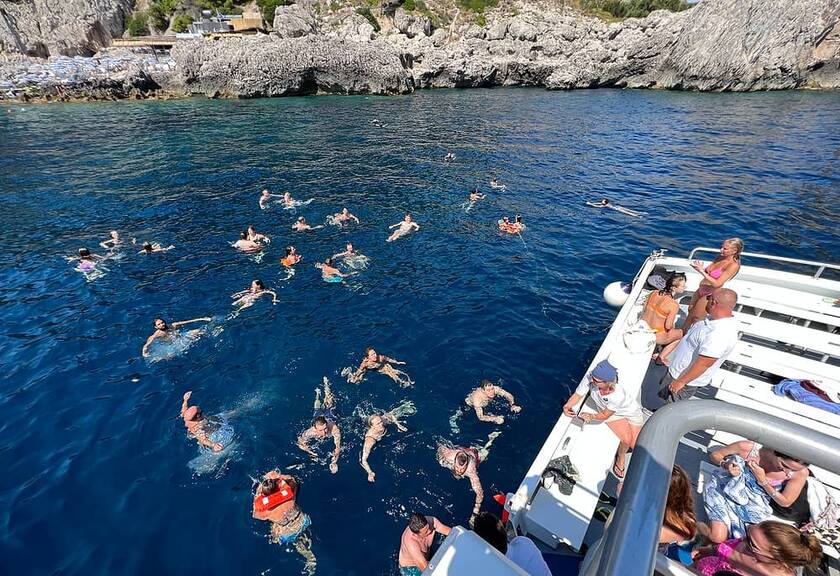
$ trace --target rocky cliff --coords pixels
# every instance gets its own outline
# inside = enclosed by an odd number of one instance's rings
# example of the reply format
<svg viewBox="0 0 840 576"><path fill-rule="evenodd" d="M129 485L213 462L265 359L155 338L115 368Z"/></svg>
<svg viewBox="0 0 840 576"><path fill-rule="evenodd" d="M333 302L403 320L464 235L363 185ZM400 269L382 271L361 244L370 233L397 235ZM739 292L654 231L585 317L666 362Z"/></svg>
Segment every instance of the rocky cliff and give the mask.
<svg viewBox="0 0 840 576"><path fill-rule="evenodd" d="M419 88L521 85L563 89L609 86L618 87L741 91L798 88L840 88L840 0L702 0L693 9L676 13L657 11L644 18L608 23L547 0L506 0L477 23L475 16L456 15L436 27L428 12L406 11L399 0L384 0L375 14L350 6L330 9L324 0L298 0L297 4L276 9L272 35L178 42L172 51L172 67L160 73L147 66L140 93L148 94L151 86L172 93L249 97L323 93L403 94ZM130 0L66 0L63 4L83 15L76 20L56 15L47 18L42 11L51 0L0 0L0 46L29 52L76 53L91 49L116 30ZM0 69L0 85L11 86L10 93L22 93L16 78L4 78ZM33 22L22 17L24 10L40 14ZM61 94L72 93L74 83L62 83ZM123 79L123 91L133 92Z"/></svg>
<svg viewBox="0 0 840 576"><path fill-rule="evenodd" d="M122 34L125 18L131 11L135 0L0 0L0 53L17 53L44 58L57 55L92 55L100 48L109 44L111 39Z"/></svg>

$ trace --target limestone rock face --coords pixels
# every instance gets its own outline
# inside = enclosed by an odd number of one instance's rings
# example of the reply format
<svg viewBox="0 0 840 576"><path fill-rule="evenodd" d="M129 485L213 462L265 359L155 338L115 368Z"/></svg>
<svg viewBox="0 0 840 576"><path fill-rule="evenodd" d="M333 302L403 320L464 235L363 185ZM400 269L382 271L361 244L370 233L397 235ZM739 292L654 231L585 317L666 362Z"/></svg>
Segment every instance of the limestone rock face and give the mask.
<svg viewBox="0 0 840 576"><path fill-rule="evenodd" d="M291 4L284 6L277 6L275 10L273 25L272 24L274 34L281 38L296 38L316 33L319 29L319 24L313 13L309 11L306 7L300 4Z"/></svg>
<svg viewBox="0 0 840 576"><path fill-rule="evenodd" d="M298 38L262 37L229 38L216 41L195 40L179 43L171 51L183 79L183 89L189 93L202 93L212 96L258 97L328 93L351 94L398 94L410 92L413 88L411 78L402 66L399 55L391 45L381 41L355 42L317 36Z"/></svg>
<svg viewBox="0 0 840 576"><path fill-rule="evenodd" d="M108 45L112 38L122 34L126 17L131 11L134 0L0 0L0 53L17 53L46 58L52 55L93 55L101 47Z"/></svg>

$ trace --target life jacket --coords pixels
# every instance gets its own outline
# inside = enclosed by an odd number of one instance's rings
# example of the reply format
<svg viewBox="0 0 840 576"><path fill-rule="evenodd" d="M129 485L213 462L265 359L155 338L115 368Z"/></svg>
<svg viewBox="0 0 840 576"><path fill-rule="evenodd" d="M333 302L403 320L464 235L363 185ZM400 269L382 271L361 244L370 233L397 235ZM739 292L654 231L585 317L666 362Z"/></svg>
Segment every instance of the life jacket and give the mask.
<svg viewBox="0 0 840 576"><path fill-rule="evenodd" d="M254 509L258 512L266 512L274 509L284 503L294 500L295 494L291 486L281 479L278 483L278 490L268 495L256 494L254 498Z"/></svg>
<svg viewBox="0 0 840 576"><path fill-rule="evenodd" d="M290 267L294 265L294 260L291 256L287 256L281 259L281 264L286 267Z"/></svg>

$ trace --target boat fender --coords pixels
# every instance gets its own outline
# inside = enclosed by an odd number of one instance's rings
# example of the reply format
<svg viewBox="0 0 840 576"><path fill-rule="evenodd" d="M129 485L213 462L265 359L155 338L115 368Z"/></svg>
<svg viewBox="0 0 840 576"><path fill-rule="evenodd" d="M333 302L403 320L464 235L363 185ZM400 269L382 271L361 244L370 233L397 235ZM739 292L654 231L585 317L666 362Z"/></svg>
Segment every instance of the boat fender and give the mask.
<svg viewBox="0 0 840 576"><path fill-rule="evenodd" d="M620 282L616 281L607 285L603 292L604 299L607 304L614 307L622 307L628 298L633 284L626 282Z"/></svg>

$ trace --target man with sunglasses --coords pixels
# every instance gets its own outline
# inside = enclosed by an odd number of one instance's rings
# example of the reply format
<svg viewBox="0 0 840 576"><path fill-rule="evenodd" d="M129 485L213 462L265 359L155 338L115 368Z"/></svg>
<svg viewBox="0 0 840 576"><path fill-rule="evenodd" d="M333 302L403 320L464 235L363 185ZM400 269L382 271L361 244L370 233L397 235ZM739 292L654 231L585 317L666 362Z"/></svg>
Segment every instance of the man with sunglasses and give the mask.
<svg viewBox="0 0 840 576"><path fill-rule="evenodd" d="M707 316L703 321L695 322L681 340L672 354L668 369L660 381L659 397L668 403L691 398L699 388L710 384L714 374L734 349L738 340L738 322L733 316L733 310L737 302L737 294L728 288L718 288L707 297L706 312Z"/></svg>

